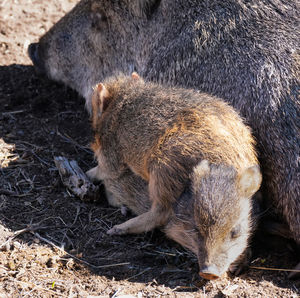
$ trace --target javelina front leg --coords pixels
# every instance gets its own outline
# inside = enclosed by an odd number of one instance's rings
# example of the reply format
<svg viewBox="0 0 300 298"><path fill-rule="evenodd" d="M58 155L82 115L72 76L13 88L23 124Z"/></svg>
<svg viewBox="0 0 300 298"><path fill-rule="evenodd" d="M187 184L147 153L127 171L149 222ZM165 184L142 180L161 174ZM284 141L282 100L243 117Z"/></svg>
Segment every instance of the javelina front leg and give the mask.
<svg viewBox="0 0 300 298"><path fill-rule="evenodd" d="M98 166L95 167L89 170L85 173L89 178L92 182L96 182L101 180L110 179L113 175L114 173L110 175L104 170Z"/></svg>
<svg viewBox="0 0 300 298"><path fill-rule="evenodd" d="M148 189L149 189L149 197L152 204L151 209L148 211L119 225L115 226L107 232L110 235L121 235L131 233L140 233L149 231L155 228L166 224L171 212L170 202L168 202L168 198L170 195L167 190L173 188L169 186L170 181L166 181L159 175L164 172L162 170L160 174L158 171L152 171L150 174ZM161 183L162 180L166 183ZM160 183L157 182L160 181Z"/></svg>
<svg viewBox="0 0 300 298"><path fill-rule="evenodd" d="M91 181L96 182L100 180L99 176L98 178L98 173L99 171L98 166L95 167L87 171L86 174L89 178Z"/></svg>
<svg viewBox="0 0 300 298"><path fill-rule="evenodd" d="M112 235L136 234L149 231L166 223L169 216L169 211L164 210L157 206L152 206L151 210L129 220L121 224L115 226L111 229L107 231L107 234Z"/></svg>

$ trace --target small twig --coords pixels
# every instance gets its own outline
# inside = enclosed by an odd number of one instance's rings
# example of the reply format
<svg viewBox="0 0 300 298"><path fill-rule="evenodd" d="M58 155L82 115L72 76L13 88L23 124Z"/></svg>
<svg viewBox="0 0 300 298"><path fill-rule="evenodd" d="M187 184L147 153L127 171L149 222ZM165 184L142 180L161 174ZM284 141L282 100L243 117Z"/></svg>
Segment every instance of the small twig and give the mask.
<svg viewBox="0 0 300 298"><path fill-rule="evenodd" d="M47 165L49 167L53 166L52 165L41 158L32 150L31 151L31 152L39 161L45 165Z"/></svg>
<svg viewBox="0 0 300 298"><path fill-rule="evenodd" d="M31 229L27 228L25 228L14 232L12 236L10 238L0 245L0 249L1 249L9 243L18 236L23 233L31 231Z"/></svg>
<svg viewBox="0 0 300 298"><path fill-rule="evenodd" d="M74 220L72 224L72 226L75 224L78 218L80 211L81 208L78 204L76 207L76 215Z"/></svg>
<svg viewBox="0 0 300 298"><path fill-rule="evenodd" d="M74 259L91 267L98 269L102 268L106 268L118 266L128 265L130 264L129 262L123 263L111 264L98 266L94 265L75 256L69 253L62 248L56 245L56 244L49 240L41 236L37 233L33 233L32 231L32 234L36 236L39 239L43 241L57 249L67 255Z"/></svg>
<svg viewBox="0 0 300 298"><path fill-rule="evenodd" d="M295 269L291 269L277 268L273 268L261 267L253 266L249 266L249 268L253 269L262 270L266 270L279 271L294 272L299 272L300 274L300 270Z"/></svg>
<svg viewBox="0 0 300 298"><path fill-rule="evenodd" d="M117 297L117 296L120 292L122 289L119 289L116 291L115 292L111 298L113 298Z"/></svg>
<svg viewBox="0 0 300 298"><path fill-rule="evenodd" d="M114 264L102 265L98 266L85 262L88 264L90 264L88 265L98 269L107 268L119 266L130 265L130 263L129 262L119 263Z"/></svg>
<svg viewBox="0 0 300 298"><path fill-rule="evenodd" d="M146 268L146 269L139 273L130 277L127 279L125 280L128 281L143 274L148 271L152 269L153 268Z"/></svg>
<svg viewBox="0 0 300 298"><path fill-rule="evenodd" d="M0 194L9 195L11 195L16 196L17 194L16 193L9 190L4 189L0 189Z"/></svg>
<svg viewBox="0 0 300 298"><path fill-rule="evenodd" d="M34 144L31 143L23 140L18 140L18 144L24 144L32 147L36 150L42 150L45 149L41 146ZM24 151L28 149L24 146L25 147Z"/></svg>
<svg viewBox="0 0 300 298"><path fill-rule="evenodd" d="M177 254L170 253L159 251L154 250L152 251L160 254L161 254L175 257L176 255Z"/></svg>
<svg viewBox="0 0 300 298"><path fill-rule="evenodd" d="M87 146L80 145L79 143L74 140L69 136L68 135L64 135L57 130L57 132L56 132L58 136L59 136L63 139L68 143L73 144L75 146L88 153L93 154L92 150Z"/></svg>
<svg viewBox="0 0 300 298"><path fill-rule="evenodd" d="M53 227L49 226L43 226L41 227L36 224L28 227L14 232L12 236L7 239L4 243L0 244L0 249L1 249L18 236L24 233L30 232L33 233L34 231L47 229L54 228L54 225ZM55 228L58 228L58 226L55 226Z"/></svg>
<svg viewBox="0 0 300 298"><path fill-rule="evenodd" d="M25 110L17 110L17 111L3 112L2 115L10 115L22 113L27 111Z"/></svg>
<svg viewBox="0 0 300 298"><path fill-rule="evenodd" d="M172 288L172 292L175 292L179 290L193 290L200 289L196 286L179 286L175 287L173 290Z"/></svg>
<svg viewBox="0 0 300 298"><path fill-rule="evenodd" d="M31 192L27 192L29 193L17 194L13 194L11 195L19 198L28 196L32 196L34 194ZM39 209L34 208L37 210Z"/></svg>

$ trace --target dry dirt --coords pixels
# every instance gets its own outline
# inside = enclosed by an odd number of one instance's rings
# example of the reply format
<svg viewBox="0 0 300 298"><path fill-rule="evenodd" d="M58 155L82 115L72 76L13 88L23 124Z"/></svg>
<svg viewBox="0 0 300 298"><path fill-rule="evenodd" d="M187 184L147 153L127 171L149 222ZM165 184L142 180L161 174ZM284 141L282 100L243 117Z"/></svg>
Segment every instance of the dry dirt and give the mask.
<svg viewBox="0 0 300 298"><path fill-rule="evenodd" d="M37 77L26 52L29 42L34 42L78 1L40 0L1 0L0 5L0 297L85 297L89 296L110 297L124 297L129 294L133 297L226 297L299 297L300 282L287 280L287 271L273 271L250 268L239 277L227 276L213 282L206 282L198 276L196 259L177 244L169 240L159 231L136 236L112 237L105 234L108 228L125 220L118 209L110 207L101 193L99 203L85 203L74 197L63 187L53 161L54 156L61 155L77 160L82 168L86 170L94 165L93 156L89 148L91 134L88 116L84 109L84 100L71 90L48 80ZM263 242L256 240L253 243L253 253L250 265L271 268L293 268L297 262L296 254L292 248L292 244L284 242L280 247L276 242Z"/></svg>

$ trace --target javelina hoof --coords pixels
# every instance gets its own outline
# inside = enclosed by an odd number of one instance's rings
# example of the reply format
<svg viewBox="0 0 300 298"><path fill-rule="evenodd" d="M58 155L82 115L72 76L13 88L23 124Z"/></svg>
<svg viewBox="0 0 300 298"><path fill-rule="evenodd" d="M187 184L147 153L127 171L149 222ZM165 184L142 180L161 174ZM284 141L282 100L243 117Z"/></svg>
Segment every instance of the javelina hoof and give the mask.
<svg viewBox="0 0 300 298"><path fill-rule="evenodd" d="M118 225L115 226L109 230L108 229L107 234L112 236L113 235L123 235L127 233L126 230L122 229L123 228L118 228Z"/></svg>
<svg viewBox="0 0 300 298"><path fill-rule="evenodd" d="M123 216L127 216L129 210L128 209L126 206L122 205L121 208L121 213Z"/></svg>

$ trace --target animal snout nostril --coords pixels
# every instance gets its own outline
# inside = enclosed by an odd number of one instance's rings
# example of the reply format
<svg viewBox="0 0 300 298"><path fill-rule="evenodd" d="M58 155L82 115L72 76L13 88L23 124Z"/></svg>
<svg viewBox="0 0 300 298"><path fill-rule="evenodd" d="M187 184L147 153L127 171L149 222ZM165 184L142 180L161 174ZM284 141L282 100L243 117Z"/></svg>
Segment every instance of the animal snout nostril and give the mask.
<svg viewBox="0 0 300 298"><path fill-rule="evenodd" d="M41 59L40 52L40 47L39 43L31 43L28 48L28 54L34 65L35 69L38 74L43 74L45 73L44 66Z"/></svg>
<svg viewBox="0 0 300 298"><path fill-rule="evenodd" d="M203 278L209 280L214 280L220 277L220 276L217 269L214 265L210 265L205 267L201 269L200 270L199 275Z"/></svg>
<svg viewBox="0 0 300 298"><path fill-rule="evenodd" d="M199 275L203 278L209 280L214 280L218 278L219 278L219 276L211 273L204 273L200 272Z"/></svg>

